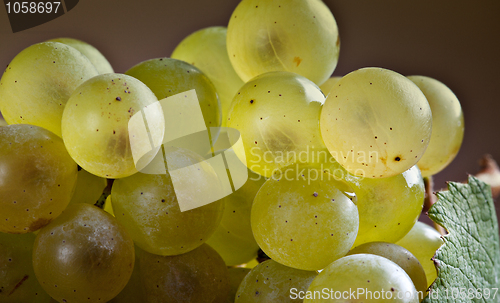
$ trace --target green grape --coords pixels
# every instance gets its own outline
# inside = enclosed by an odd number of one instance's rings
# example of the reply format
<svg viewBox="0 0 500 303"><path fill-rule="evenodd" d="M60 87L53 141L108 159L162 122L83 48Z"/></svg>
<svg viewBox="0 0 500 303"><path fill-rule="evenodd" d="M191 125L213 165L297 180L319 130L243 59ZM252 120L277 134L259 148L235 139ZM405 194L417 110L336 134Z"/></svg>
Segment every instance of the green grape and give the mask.
<svg viewBox="0 0 500 303"><path fill-rule="evenodd" d="M444 243L439 233L433 228L421 222L417 222L409 232L409 233L396 243L411 252L419 261L421 263L426 275L427 283L429 287L434 282L437 277L437 271L433 261L432 260L437 249Z"/></svg>
<svg viewBox="0 0 500 303"><path fill-rule="evenodd" d="M115 216L127 229L138 246L148 252L160 255L175 255L188 252L203 244L216 230L221 220L225 203L221 200L187 211L181 212L170 175L151 175L139 173L126 178L115 180L112 189L112 205ZM204 160L185 150L178 149L169 153L168 167L172 169L176 167L186 167ZM216 173L210 168L205 169L201 174L193 174L191 186L194 190L203 192L213 190L212 185L206 182Z"/></svg>
<svg viewBox="0 0 500 303"><path fill-rule="evenodd" d="M33 250L33 265L36 276L47 293L60 302L106 302L116 296L126 285L132 273L134 265L134 245L132 240L125 230L114 218L97 207L82 203L72 204L55 220L39 232L36 238Z"/></svg>
<svg viewBox="0 0 500 303"><path fill-rule="evenodd" d="M259 76L246 83L234 98L229 114L227 126L238 130L241 134L244 150L235 146L235 151L238 157L253 171L265 177L270 177L274 172L294 163L301 162L311 163L317 161L321 153L327 156L328 152L321 139L318 121L321 108L325 98L321 91L314 83L299 75L287 72L271 72Z"/></svg>
<svg viewBox="0 0 500 303"><path fill-rule="evenodd" d="M444 84L437 80L423 76L409 76L408 78L418 86L426 97L430 105L433 119L432 122L432 133L429 144L424 154L418 163L420 169L424 177L434 175L442 170L451 163L457 154L461 146L464 134L464 118L460 103L454 93Z"/></svg>
<svg viewBox="0 0 500 303"><path fill-rule="evenodd" d="M228 55L226 44L227 29L225 27L215 26L199 30L193 33L180 42L173 52L170 58L181 60L191 64L201 70L211 81L215 87L221 103L222 119L222 126L226 126L229 108L232 100L237 91L244 83L235 72Z"/></svg>
<svg viewBox="0 0 500 303"><path fill-rule="evenodd" d="M105 211L113 216L115 216L113 211L112 204L111 195L110 195L106 198L105 202L104 211Z"/></svg>
<svg viewBox="0 0 500 303"><path fill-rule="evenodd" d="M140 272L148 303L166 303L170 302L174 303L190 303L194 302L199 303L226 302L229 291L228 271L221 257L208 244L204 244L199 247L187 253L173 256L161 256L144 252L140 253Z"/></svg>
<svg viewBox="0 0 500 303"><path fill-rule="evenodd" d="M328 96L330 91L335 85L342 77L340 77L336 76L338 77L333 77L329 78L326 82L319 86L322 91L325 95L326 96Z"/></svg>
<svg viewBox="0 0 500 303"><path fill-rule="evenodd" d="M357 198L357 204L359 215L359 231L354 246L355 247L368 242L385 242L394 243L406 235L418 219L421 213L424 201L425 187L419 170L417 166L413 167L399 175L386 178L361 178L346 174L346 180L354 191Z"/></svg>
<svg viewBox="0 0 500 303"><path fill-rule="evenodd" d="M227 303L234 303L237 291L240 285L243 280L251 270L250 268L245 268L238 267L234 268L228 268L229 278L229 293Z"/></svg>
<svg viewBox="0 0 500 303"><path fill-rule="evenodd" d="M217 134L212 134L212 138L216 139L221 123L221 109L219 100L214 86L207 76L196 67L183 61L169 58L161 58L145 61L136 65L125 73L144 82L153 92L159 100L190 90L195 89L200 105L205 122L207 128L217 128Z"/></svg>
<svg viewBox="0 0 500 303"><path fill-rule="evenodd" d="M0 126L7 126L8 125L6 121L5 121L1 115L0 113Z"/></svg>
<svg viewBox="0 0 500 303"><path fill-rule="evenodd" d="M403 269L393 262L383 257L369 254L357 254L344 257L332 263L326 268L313 280L306 293L301 294L305 297L304 303L325 302L362 302L366 303L385 302L412 303L418 303L419 301L415 287L410 278ZM327 289L326 293L322 290Z"/></svg>
<svg viewBox="0 0 500 303"><path fill-rule="evenodd" d="M247 268L251 269L258 265L260 263L255 259L252 260L245 264L245 268Z"/></svg>
<svg viewBox="0 0 500 303"><path fill-rule="evenodd" d="M252 229L256 240L263 251L272 259L284 265L299 269L310 270L319 270L346 254L352 246L358 231L358 211L356 206L347 195L337 189L337 181L328 179L329 175L320 173L316 170L306 167L299 167L294 170L290 169L280 176L276 176L266 181L257 194L252 207L251 218Z"/></svg>
<svg viewBox="0 0 500 303"><path fill-rule="evenodd" d="M398 175L416 164L423 154L430 140L432 120L431 110L425 96L415 84L405 77L395 72L379 68L363 68L350 73L342 78L334 87L326 100L321 113L320 124L322 137L331 154L346 170L355 175L372 178L380 178Z"/></svg>
<svg viewBox="0 0 500 303"><path fill-rule="evenodd" d="M82 203L95 204L97 200L98 200L107 184L106 179L96 176L88 172L83 169L81 169L78 174L75 191L71 200L70 203Z"/></svg>
<svg viewBox="0 0 500 303"><path fill-rule="evenodd" d="M325 82L335 69L338 60L340 43L336 21L327 6L321 0L281 0L275 1L253 0L242 0L234 11L229 22L227 36L227 46L229 57L234 68L243 81L247 81L254 77L266 72L275 71L287 71L299 74L309 79L319 85Z"/></svg>
<svg viewBox="0 0 500 303"><path fill-rule="evenodd" d="M392 261L402 268L408 275L411 279L417 291L421 293L421 298L425 297L427 286L425 271L417 258L404 248L395 244L383 242L373 242L360 245L350 251L348 255L361 254L371 254L381 256Z"/></svg>
<svg viewBox="0 0 500 303"><path fill-rule="evenodd" d="M45 42L30 46L18 54L7 67L0 81L0 107L5 120L10 124L31 124L46 128L61 137L61 118L68 99L75 89L86 80L97 75L97 70L87 58L74 48L57 42Z"/></svg>
<svg viewBox="0 0 500 303"><path fill-rule="evenodd" d="M152 133L154 146L160 146L163 139L164 129L164 120L163 113L155 96L148 87L138 80L127 75L119 74L103 74L95 77L87 81L76 89L69 99L62 118L62 133L64 141L69 153L82 168L95 175L107 178L120 178L132 175L137 172L133 159L129 137L129 120L135 113L139 113L144 107L151 106L153 110L148 110L148 124L150 128L154 127L156 131Z"/></svg>
<svg viewBox="0 0 500 303"><path fill-rule="evenodd" d="M282 302L302 302L302 300L297 301L290 295L294 292L306 291L313 280L318 274L316 271L307 271L288 267L280 264L272 260L268 260L254 267L245 277L241 283L236 294L235 303Z"/></svg>
<svg viewBox="0 0 500 303"><path fill-rule="evenodd" d="M142 252L136 245L135 248L135 261L133 271L131 276L128 282L122 291L118 295L107 303L136 303L143 302L146 296L144 288L141 277L140 264L139 257Z"/></svg>
<svg viewBox="0 0 500 303"><path fill-rule="evenodd" d="M17 233L26 233L35 231L46 225L52 220L61 214L70 201L74 190L77 178L77 166L68 153L61 139L51 132L40 127L24 124L0 127L0 209L0 232Z"/></svg>
<svg viewBox="0 0 500 303"><path fill-rule="evenodd" d="M36 278L33 269L32 256L33 246L35 239L35 235L31 233L19 235L0 233L0 302L7 303L46 303L50 302L51 298L43 289Z"/></svg>
<svg viewBox="0 0 500 303"><path fill-rule="evenodd" d="M227 265L231 266L245 263L256 258L259 247L254 238L251 228L250 218L252 203L257 192L266 180L261 176L249 171L247 182L239 189L230 195L222 199L225 206L221 222L214 234L206 242L219 253Z"/></svg>
<svg viewBox="0 0 500 303"><path fill-rule="evenodd" d="M79 51L88 58L95 67L99 74L112 73L114 72L113 68L105 57L93 46L83 41L71 38L57 38L46 41L49 42L59 42L72 47Z"/></svg>

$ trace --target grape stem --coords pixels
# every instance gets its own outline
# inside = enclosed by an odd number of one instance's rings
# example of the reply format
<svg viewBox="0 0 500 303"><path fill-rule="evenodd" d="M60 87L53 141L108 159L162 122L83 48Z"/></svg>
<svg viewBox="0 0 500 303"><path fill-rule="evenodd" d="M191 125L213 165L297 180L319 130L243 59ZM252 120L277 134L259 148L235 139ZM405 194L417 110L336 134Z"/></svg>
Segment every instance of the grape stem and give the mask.
<svg viewBox="0 0 500 303"><path fill-rule="evenodd" d="M107 185L103 190L102 194L94 205L102 209L104 209L105 204L107 197L111 194L111 190L114 180L115 179L107 179Z"/></svg>

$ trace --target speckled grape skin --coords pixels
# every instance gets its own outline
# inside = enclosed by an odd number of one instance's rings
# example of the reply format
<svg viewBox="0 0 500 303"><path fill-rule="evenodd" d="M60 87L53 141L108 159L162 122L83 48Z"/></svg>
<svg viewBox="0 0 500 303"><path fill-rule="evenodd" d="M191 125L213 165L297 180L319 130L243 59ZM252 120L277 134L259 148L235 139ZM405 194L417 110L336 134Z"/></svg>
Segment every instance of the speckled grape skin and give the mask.
<svg viewBox="0 0 500 303"><path fill-rule="evenodd" d="M257 192L265 181L265 178L250 171L248 173L248 179L242 187L222 200L225 205L222 219L217 229L214 233L206 242L219 253L228 267L245 263L257 257L259 247L254 238L251 228L250 218L253 201Z"/></svg>
<svg viewBox="0 0 500 303"><path fill-rule="evenodd" d="M363 68L350 73L342 78L332 89L326 100L321 113L320 124L322 137L330 153L346 170L355 175L371 178L380 178L393 176L402 173L417 163L422 156L430 140L432 125L432 116L430 107L424 95L416 85L404 76L390 70L379 68Z"/></svg>
<svg viewBox="0 0 500 303"><path fill-rule="evenodd" d="M33 264L35 273L40 283L47 293L60 302L106 302L114 297L124 288L132 273L134 265L134 243L123 227L110 215L97 207L82 203L69 205L64 213L39 232L36 238L33 251Z"/></svg>
<svg viewBox="0 0 500 303"><path fill-rule="evenodd" d="M77 166L66 150L61 138L51 132L40 127L24 124L0 127L0 209L0 232L17 233L26 233L35 231L46 225L58 216L66 207L70 201L74 190L77 178Z"/></svg>
<svg viewBox="0 0 500 303"><path fill-rule="evenodd" d="M129 137L128 122L133 115L139 112L145 107L159 101L146 85L131 76L120 74L103 74L95 77L87 81L76 89L69 99L62 118L62 133L64 142L71 156L82 168L95 175L106 178L121 178L129 176L137 172L133 159ZM163 135L164 121L163 113L160 109L153 115L148 115L148 124L157 126ZM159 138L156 146L160 145L163 138Z"/></svg>
<svg viewBox="0 0 500 303"><path fill-rule="evenodd" d="M427 283L429 287L434 282L437 277L437 271L434 263L432 260L437 249L444 243L439 233L433 228L421 222L416 222L412 229L400 240L396 243L411 252L419 261L422 265L426 274Z"/></svg>
<svg viewBox="0 0 500 303"><path fill-rule="evenodd" d="M229 278L229 293L227 303L234 303L237 291L241 283L246 276L251 270L250 268L234 267L230 267L228 268Z"/></svg>
<svg viewBox="0 0 500 303"><path fill-rule="evenodd" d="M237 7L233 13L228 24L227 45L230 60L236 71L241 78L245 82L258 75L272 71L287 71L299 74L309 79L319 85L325 82L335 69L338 59L340 43L337 25L335 19L327 6L321 0L284 0L274 1L252 0L243 0Z"/></svg>
<svg viewBox="0 0 500 303"><path fill-rule="evenodd" d="M246 83L239 91L232 102L227 125L240 131L244 149L235 148L236 155L242 159L243 152L246 157L246 164L249 169L265 177L270 177L274 171L300 161L305 162L314 162L320 153L329 154L321 138L318 120L321 108L325 98L321 91L314 83L299 75L287 72L271 72L259 76Z"/></svg>
<svg viewBox="0 0 500 303"><path fill-rule="evenodd" d="M313 280L318 274L316 271L308 271L291 268L280 264L272 260L268 260L254 267L246 276L241 283L236 294L235 303L255 303L278 302L282 303L291 302L302 302L302 300L292 299L290 290L294 287L297 291L306 291Z"/></svg>
<svg viewBox="0 0 500 303"><path fill-rule="evenodd" d="M439 172L449 165L458 153L461 146L464 134L464 118L460 103L456 96L446 85L439 81L426 76L409 76L408 78L416 84L422 91L429 102L433 118L433 125L431 138L428 146L424 154L418 163L420 169L424 177L430 176Z"/></svg>
<svg viewBox="0 0 500 303"><path fill-rule="evenodd" d="M376 255L364 254L358 254L344 257L332 263L326 268L316 277L308 288L308 292L321 291L325 288L329 291L344 293L346 290L348 299L350 293L354 292L355 295L359 296L359 300L353 299L349 300L330 298L331 299L312 299L306 298L303 303L327 302L331 303L336 302L358 302L370 303L387 302L410 303L418 303L419 301L416 295L416 290L410 278L405 271L393 262L385 258ZM394 295L392 299L370 298L357 292L358 288L373 292L390 292ZM409 298L404 298L405 291L414 295ZM402 294L403 299L397 299L397 292Z"/></svg>
<svg viewBox="0 0 500 303"><path fill-rule="evenodd" d="M161 256L143 252L139 255L141 277L145 290L148 303L190 303L194 302L201 303L226 302L229 291L228 271L221 257L208 244L204 244L194 250L184 254L173 256Z"/></svg>
<svg viewBox="0 0 500 303"><path fill-rule="evenodd" d="M4 233L0 233L0 302L7 303L18 303L22 302L39 303L46 303L50 302L51 298L43 289L36 278L33 270L32 255L34 241L36 236L32 233L20 235L16 235Z"/></svg>
<svg viewBox="0 0 500 303"><path fill-rule="evenodd" d="M136 65L127 71L126 74L135 77L147 85L153 92L159 100L171 96L190 90L195 89L205 122L207 128L221 126L221 106L214 86L208 77L196 67L183 61L169 58L159 58L145 61ZM217 134L211 134L215 139Z"/></svg>
<svg viewBox="0 0 500 303"><path fill-rule="evenodd" d="M102 54L102 53L93 46L83 41L71 38L57 38L46 41L49 42L59 42L75 48L88 58L97 70L99 74L111 73L115 72L108 61Z"/></svg>
<svg viewBox="0 0 500 303"><path fill-rule="evenodd" d="M422 266L416 257L403 247L395 244L383 242L370 242L358 246L350 251L348 255L361 254L374 254L388 259L392 261L402 268L408 275L411 279L417 291L421 292L425 297L427 288L427 284L425 272Z"/></svg>
<svg viewBox="0 0 500 303"><path fill-rule="evenodd" d="M335 85L342 77L336 76L337 77L332 77L327 80L326 82L319 86L325 96L328 96L330 91Z"/></svg>
<svg viewBox="0 0 500 303"><path fill-rule="evenodd" d="M322 179L295 178L296 174L302 174L302 167L288 174L294 178L284 179L272 178L265 182L257 194L252 207L251 220L252 228L256 241L264 252L272 259L280 263L294 268L306 270L319 270L346 254L353 245L358 229L358 211L356 206L344 193L337 189L334 182Z"/></svg>
<svg viewBox="0 0 500 303"><path fill-rule="evenodd" d="M61 137L61 117L67 101L70 96L77 87L89 78L96 76L98 72L89 60L77 50L67 45L55 42L46 42L33 45L25 49L16 56L7 67L0 81L0 107L5 120L10 124L31 124L46 128Z"/></svg>
<svg viewBox="0 0 500 303"><path fill-rule="evenodd" d="M171 58L184 61L200 69L211 81L215 87L221 103L222 121L222 127L226 126L229 108L232 100L237 91L244 83L236 73L229 59L226 44L227 28L219 26L215 26L198 30L182 40L172 53Z"/></svg>
<svg viewBox="0 0 500 303"><path fill-rule="evenodd" d="M170 175L150 175L138 173L130 177L116 180L113 185L111 194L113 211L117 220L123 224L139 247L148 252L160 255L175 255L189 252L203 244L216 230L221 220L224 209L224 202L220 200L188 211L181 212ZM194 153L190 154L184 153L180 149L176 152L169 153L169 168L175 169L175 164L184 167L197 163L204 159L196 158ZM214 178L215 171L208 169L191 177L193 186L191 190L208 191L214 188L205 181Z"/></svg>
<svg viewBox="0 0 500 303"><path fill-rule="evenodd" d="M357 205L359 213L359 231L354 246L358 246L364 243L378 241L394 243L400 239L410 231L420 215L422 210L424 199L425 189L423 180L417 166L415 166L401 174L387 178L358 178L353 176L349 176L345 179L353 189L357 198Z"/></svg>

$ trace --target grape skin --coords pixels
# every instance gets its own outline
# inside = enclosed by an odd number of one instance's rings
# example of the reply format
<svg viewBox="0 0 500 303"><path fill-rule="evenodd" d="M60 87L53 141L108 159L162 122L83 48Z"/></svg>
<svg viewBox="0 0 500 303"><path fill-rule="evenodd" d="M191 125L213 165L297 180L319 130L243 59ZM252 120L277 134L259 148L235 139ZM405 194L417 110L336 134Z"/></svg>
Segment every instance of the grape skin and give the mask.
<svg viewBox="0 0 500 303"><path fill-rule="evenodd" d="M393 262L380 256L368 254L357 254L344 257L334 262L324 269L313 281L307 290L311 297L304 300L304 303L325 302L358 302L357 298L362 302L367 303L388 302L413 303L418 303L419 301L416 295L416 290L410 278L403 269ZM315 291L321 293L323 289L343 294L349 294L354 291L355 298L347 297L348 300L332 298L327 299L311 298ZM357 291L359 288L374 293L392 293L392 300L388 299L388 295L385 296L386 299L382 301L380 296L377 300L372 294L372 298ZM407 298L403 298L406 292L412 295ZM398 293L401 293L401 299L396 298Z"/></svg>
<svg viewBox="0 0 500 303"><path fill-rule="evenodd" d="M106 186L106 179L91 174L83 169L81 169L78 174L75 191L71 200L70 203L86 203L94 205L102 194L103 190Z"/></svg>
<svg viewBox="0 0 500 303"><path fill-rule="evenodd" d="M423 176L426 177L436 174L450 164L457 154L461 146L464 134L464 119L462 110L459 101L453 92L444 84L437 80L423 76L408 76L408 78L418 86L426 97L430 105L433 119L433 126L432 133L429 144L424 154L418 163Z"/></svg>
<svg viewBox="0 0 500 303"><path fill-rule="evenodd" d="M49 295L43 290L35 276L33 269L32 256L33 246L35 239L35 235L31 233L19 235L0 233L0 301L4 303L18 303L22 302L39 303L48 303L51 299Z"/></svg>
<svg viewBox="0 0 500 303"><path fill-rule="evenodd" d="M272 260L268 260L254 267L245 277L241 283L236 294L235 303L284 302L303 302L291 298L290 291L293 287L298 291L306 291L313 280L318 274L316 271L308 271L291 268L280 264Z"/></svg>
<svg viewBox="0 0 500 303"><path fill-rule="evenodd" d="M71 38L57 38L46 41L49 42L58 42L72 47L76 49L86 56L94 66L99 74L114 73L114 71L112 67L106 58L93 46L83 41Z"/></svg>
<svg viewBox="0 0 500 303"><path fill-rule="evenodd" d="M113 298L124 288L132 273L134 265L134 250L133 241L125 230L113 217L97 207L84 203L79 203L68 206L64 213L39 232L36 238L33 250L33 263L35 274L45 291L60 302L105 302Z"/></svg>
<svg viewBox="0 0 500 303"><path fill-rule="evenodd" d="M423 267L425 272L428 285L430 287L437 277L437 271L434 263L432 260L437 249L444 243L439 233L433 228L422 222L417 222L408 233L400 240L395 244L402 246L413 254L419 261Z"/></svg>
<svg viewBox="0 0 500 303"><path fill-rule="evenodd" d="M335 181L324 179L308 179L300 176L296 178L272 178L266 181L257 194L252 207L251 218L252 229L256 240L263 251L272 259L284 265L303 270L319 270L346 254L352 246L357 235L359 222L357 206L344 193L337 189ZM288 175L293 176L302 171L301 166ZM306 168L304 176L311 168Z"/></svg>
<svg viewBox="0 0 500 303"><path fill-rule="evenodd" d="M313 163L322 155L327 155L328 152L321 139L318 122L318 117L325 97L315 84L300 75L287 72L271 72L259 76L246 83L234 98L230 109L227 126L234 128L240 131L243 144L243 150L236 145L235 150L237 155L252 171L269 178L274 172L294 163L300 162ZM242 160L246 158L246 162Z"/></svg>
<svg viewBox="0 0 500 303"><path fill-rule="evenodd" d="M62 133L64 142L72 158L84 169L97 176L105 178L121 178L132 175L137 172L133 159L130 145L128 123L133 115L140 112L144 107L155 104L158 100L147 86L135 78L121 74L103 74L95 77L87 81L76 89L69 99L62 118ZM159 110L153 114L149 110L148 125L157 125L160 136L152 138L155 146L160 146L163 139L164 127L163 111Z"/></svg>
<svg viewBox="0 0 500 303"><path fill-rule="evenodd" d="M337 65L340 43L336 21L327 6L321 0L283 0L275 1L251 0L245 0L240 2L231 17L228 25L227 46L229 57L234 68L242 80L246 82L254 77L267 72L276 71L285 71L297 73L320 85L328 79Z"/></svg>
<svg viewBox="0 0 500 303"><path fill-rule="evenodd" d="M97 75L97 71L88 58L72 47L58 42L45 42L33 45L25 49L16 56L7 67L0 81L0 107L5 120L10 124L30 124L39 126L51 131L61 137L61 119L66 102L76 88L88 79Z"/></svg>
<svg viewBox="0 0 500 303"><path fill-rule="evenodd" d="M240 285L243 280L251 270L250 268L233 267L229 267L231 268L228 268L229 278L229 293L227 303L234 303L237 291Z"/></svg>
<svg viewBox="0 0 500 303"><path fill-rule="evenodd" d="M342 77L340 77L336 76L338 77L333 77L329 78L326 82L319 86L321 90L327 98L331 90L335 85Z"/></svg>
<svg viewBox="0 0 500 303"><path fill-rule="evenodd" d="M77 178L77 166L68 153L61 139L51 132L41 127L23 124L0 127L0 181L0 203L2 211L0 213L0 232L17 233L26 233L35 231L41 228L57 217L66 207L70 201L74 190Z"/></svg>
<svg viewBox="0 0 500 303"><path fill-rule="evenodd" d="M226 126L229 108L232 100L237 91L244 83L236 73L229 59L226 44L227 28L218 26L214 26L199 30L191 34L182 40L172 53L171 58L184 61L200 69L211 81L215 87L221 103L222 121L222 127Z"/></svg>
<svg viewBox="0 0 500 303"><path fill-rule="evenodd" d="M332 156L350 173L359 176L371 178L380 178L398 175L415 165L422 156L430 140L432 125L432 116L430 107L424 95L416 85L404 76L390 70L379 68L364 68L352 72L342 78L329 93L322 110L320 120L321 135Z"/></svg>
<svg viewBox="0 0 500 303"><path fill-rule="evenodd" d="M388 259L394 262L404 270L412 280L415 287L418 292L422 293L422 297L425 297L427 288L427 284L425 272L422 266L416 257L411 254L412 253L400 246L395 244L383 242L370 242L358 246L350 251L347 255L362 254L374 254Z"/></svg>

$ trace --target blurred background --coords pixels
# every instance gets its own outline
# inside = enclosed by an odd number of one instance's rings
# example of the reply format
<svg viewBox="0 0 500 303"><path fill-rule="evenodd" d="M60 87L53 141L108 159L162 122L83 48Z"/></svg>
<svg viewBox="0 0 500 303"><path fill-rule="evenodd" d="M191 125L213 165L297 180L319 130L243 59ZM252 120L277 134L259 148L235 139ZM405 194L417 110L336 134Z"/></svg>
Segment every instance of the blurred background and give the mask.
<svg viewBox="0 0 500 303"><path fill-rule="evenodd" d="M339 63L333 75L341 76L358 68L370 66L384 67L406 75L420 74L435 78L443 82L453 90L461 102L465 116L465 136L461 151L451 165L435 177L436 188L445 187L445 180L465 181L468 173L476 173L478 169L478 160L486 153L492 154L496 160L500 160L500 102L497 91L500 81L500 1L494 0L467 1L463 0L422 0L416 1L374 0L324 0L335 16L340 30L341 48ZM59 18L28 30L12 33L5 8L0 8L0 66L6 66L16 54L28 46L51 38L68 37L80 39L97 47L107 58L117 72L123 72L141 61L153 58L169 56L174 48L185 36L201 28L217 25L226 26L230 16L239 1L235 0L186 0L180 1L86 0L79 2L77 6Z"/></svg>

